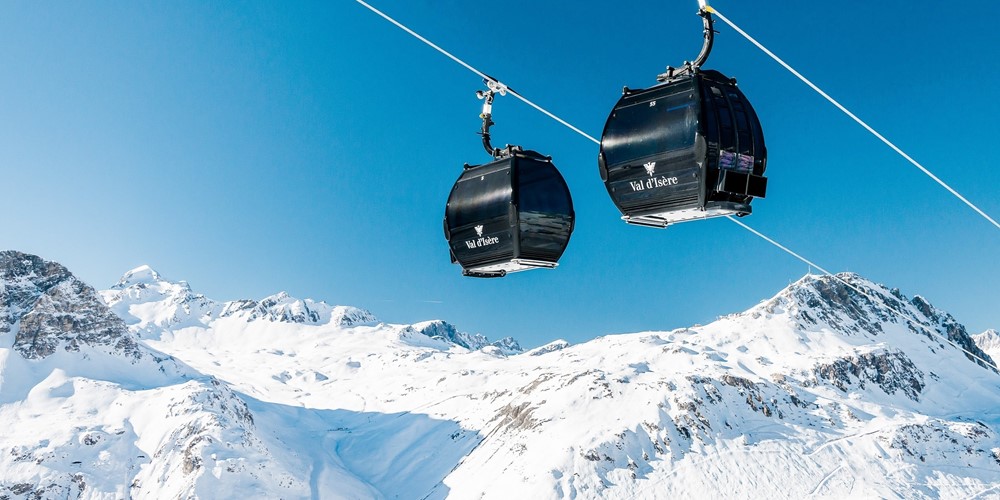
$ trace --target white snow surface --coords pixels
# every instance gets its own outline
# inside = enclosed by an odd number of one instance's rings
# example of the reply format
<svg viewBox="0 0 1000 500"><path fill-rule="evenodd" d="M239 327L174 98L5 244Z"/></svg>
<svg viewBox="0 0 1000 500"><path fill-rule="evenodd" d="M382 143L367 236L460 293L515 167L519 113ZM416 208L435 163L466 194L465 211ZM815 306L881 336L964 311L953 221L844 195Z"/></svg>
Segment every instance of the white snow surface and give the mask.
<svg viewBox="0 0 1000 500"><path fill-rule="evenodd" d="M14 430L0 435L0 497L167 498L696 498L1000 498L1000 375L972 359L942 336L961 342L964 328L920 298L912 300L853 274L839 275L869 296L861 296L830 278L810 275L749 310L704 326L668 331L605 336L576 346L561 340L523 353L482 341L468 349L471 337L442 322L398 325L379 323L368 311L277 295L258 301L215 302L145 266L131 271L102 295L147 353L140 364L108 354L60 352L41 361L21 359L10 347L13 333L0 335L0 420Z"/></svg>
<svg viewBox="0 0 1000 500"><path fill-rule="evenodd" d="M989 329L982 333L972 336L978 347L988 354L995 360L1000 360L1000 332L994 329Z"/></svg>

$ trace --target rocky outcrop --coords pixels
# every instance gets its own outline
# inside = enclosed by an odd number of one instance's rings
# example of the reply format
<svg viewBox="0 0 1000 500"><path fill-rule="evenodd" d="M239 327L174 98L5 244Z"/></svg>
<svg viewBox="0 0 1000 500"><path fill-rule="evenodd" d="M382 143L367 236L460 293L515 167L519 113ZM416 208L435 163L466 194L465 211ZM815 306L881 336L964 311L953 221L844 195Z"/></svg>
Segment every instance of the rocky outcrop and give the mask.
<svg viewBox="0 0 1000 500"><path fill-rule="evenodd" d="M889 289L853 273L841 273L834 276L806 276L763 305L764 311L773 312L780 308L788 307L798 322L799 328L829 327L844 335L866 335L874 338L883 333L887 325L903 325L910 331L937 343L950 342L963 350L967 358L986 368L995 369L996 364L992 358L978 346L965 327L949 314L936 308L919 295L909 299L897 289Z"/></svg>
<svg viewBox="0 0 1000 500"><path fill-rule="evenodd" d="M869 383L879 387L887 394L902 393L914 401L919 401L920 395L925 386L924 375L902 351L874 352L838 359L830 363L817 364L812 373L814 380L822 379L830 383L842 391L846 392L855 387L863 390Z"/></svg>
<svg viewBox="0 0 1000 500"><path fill-rule="evenodd" d="M417 332L428 337L441 340L458 345L470 350L478 350L491 347L500 354L505 355L519 354L524 351L513 337L507 337L491 343L488 338L480 334L471 334L464 332L459 332L454 325L440 320L434 320L411 325Z"/></svg>
<svg viewBox="0 0 1000 500"><path fill-rule="evenodd" d="M975 341L963 325L958 322L952 315L936 308L921 296L917 295L910 302L924 317L917 319L924 328L936 330L937 334L944 336L947 340L955 344L965 351L966 357L982 366L995 369L996 363Z"/></svg>
<svg viewBox="0 0 1000 500"><path fill-rule="evenodd" d="M137 343L122 320L107 307L94 289L77 279L64 266L15 251L3 251L0 255L0 334L16 333L12 347L26 359L40 359L51 355L61 348L70 351L78 351L85 345L102 348L135 359L141 357Z"/></svg>

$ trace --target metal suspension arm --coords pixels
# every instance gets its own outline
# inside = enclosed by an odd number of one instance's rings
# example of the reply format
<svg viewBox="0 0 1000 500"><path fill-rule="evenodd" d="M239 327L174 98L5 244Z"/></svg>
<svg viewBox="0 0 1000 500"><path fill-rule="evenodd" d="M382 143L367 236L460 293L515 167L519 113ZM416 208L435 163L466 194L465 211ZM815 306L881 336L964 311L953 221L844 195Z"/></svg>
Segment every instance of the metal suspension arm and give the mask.
<svg viewBox="0 0 1000 500"><path fill-rule="evenodd" d="M698 15L703 18L704 32L704 42L700 52L691 66L698 68L706 61L713 47L714 39L714 31L713 27L714 21L711 15L711 8L707 6L699 10Z"/></svg>
<svg viewBox="0 0 1000 500"><path fill-rule="evenodd" d="M481 91L477 91L477 97L484 100L483 109L479 117L483 120L481 131L479 133L482 137L482 142L485 149L491 156L496 157L499 151L493 147L491 143L490 127L495 124L492 120L492 104L494 97L494 91L490 90L485 92Z"/></svg>
<svg viewBox="0 0 1000 500"><path fill-rule="evenodd" d="M704 40L701 50L696 58L692 63L687 61L679 68L667 66L667 72L662 74L658 75L657 80L662 82L684 75L689 74L694 72L703 65L710 55L714 42L714 20L711 15L712 9L705 1L699 0L700 8L698 14L703 20L703 24L704 28L703 32Z"/></svg>

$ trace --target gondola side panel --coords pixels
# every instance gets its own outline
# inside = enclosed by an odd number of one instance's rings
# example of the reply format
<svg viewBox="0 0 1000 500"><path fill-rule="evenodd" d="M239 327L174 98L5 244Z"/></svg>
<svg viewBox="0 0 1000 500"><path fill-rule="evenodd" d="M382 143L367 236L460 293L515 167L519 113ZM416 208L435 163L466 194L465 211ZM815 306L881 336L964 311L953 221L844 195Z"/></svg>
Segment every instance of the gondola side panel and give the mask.
<svg viewBox="0 0 1000 500"><path fill-rule="evenodd" d="M446 210L446 220L449 230L451 252L465 270L493 262L507 261L515 257L515 237L511 218L513 190L511 176L511 161L509 158L467 169L453 187Z"/></svg>
<svg viewBox="0 0 1000 500"><path fill-rule="evenodd" d="M601 154L602 172L609 194L623 215L632 216L698 208L703 200L703 171L704 143L699 140L700 104L699 90L694 79L689 78L622 96L608 120L602 137Z"/></svg>

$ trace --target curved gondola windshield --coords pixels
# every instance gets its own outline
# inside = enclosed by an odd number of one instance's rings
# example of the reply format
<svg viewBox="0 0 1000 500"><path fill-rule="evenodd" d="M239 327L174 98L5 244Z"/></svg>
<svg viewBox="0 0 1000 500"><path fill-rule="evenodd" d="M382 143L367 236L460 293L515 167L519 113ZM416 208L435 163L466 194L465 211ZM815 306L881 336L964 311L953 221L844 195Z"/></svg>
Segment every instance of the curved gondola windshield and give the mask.
<svg viewBox="0 0 1000 500"><path fill-rule="evenodd" d="M563 179L551 165L551 163L525 159L519 162L518 175L519 194L518 199L519 210L522 214L527 213L537 213L558 217L569 218L573 212L571 198L565 194L568 190Z"/></svg>

